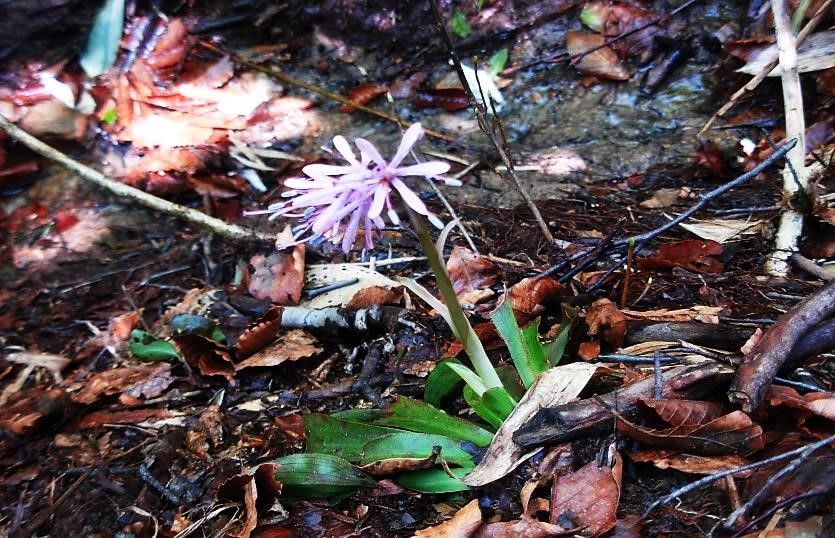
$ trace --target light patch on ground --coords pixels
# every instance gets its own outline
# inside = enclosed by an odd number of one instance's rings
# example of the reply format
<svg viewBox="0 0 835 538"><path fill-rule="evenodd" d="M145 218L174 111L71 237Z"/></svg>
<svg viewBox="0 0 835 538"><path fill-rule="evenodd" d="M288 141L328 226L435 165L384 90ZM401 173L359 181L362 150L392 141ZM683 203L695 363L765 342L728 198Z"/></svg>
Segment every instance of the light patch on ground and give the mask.
<svg viewBox="0 0 835 538"><path fill-rule="evenodd" d="M80 209L75 213L79 220L76 224L59 234L54 232L47 240L40 240L30 245L16 245L13 249L13 261L15 266L19 268L36 269L43 269L59 260L65 260L68 256L89 252L97 241L103 238L109 231L109 224L107 219L93 209Z"/></svg>

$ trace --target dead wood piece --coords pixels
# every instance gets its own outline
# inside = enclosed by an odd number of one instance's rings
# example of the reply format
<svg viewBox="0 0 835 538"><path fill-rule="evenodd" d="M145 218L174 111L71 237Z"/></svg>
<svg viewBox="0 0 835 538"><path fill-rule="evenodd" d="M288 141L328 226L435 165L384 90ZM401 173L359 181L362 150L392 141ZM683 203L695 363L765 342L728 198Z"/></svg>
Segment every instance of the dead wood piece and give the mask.
<svg viewBox="0 0 835 538"><path fill-rule="evenodd" d="M695 322L655 322L640 320L638 321L627 321L627 331L624 344L629 345L650 341L677 341L681 340L698 345L712 348L738 352L740 348L749 338L753 329L749 328L718 324L711 324Z"/></svg>
<svg viewBox="0 0 835 538"><path fill-rule="evenodd" d="M524 447L561 443L583 437L609 434L613 429L614 418L610 409L616 409L621 415L630 416L635 413L638 400L654 398L656 379L652 376L602 396L583 400L541 410L513 436L514 442ZM732 370L717 363L710 362L696 366L687 366L677 367L665 372L661 398L668 399L696 399L720 387L725 386L731 380Z"/></svg>
<svg viewBox="0 0 835 538"><path fill-rule="evenodd" d="M736 378L728 394L731 401L740 404L743 411L750 413L760 405L769 386L779 370L789 360L793 348L804 334L808 333L815 327L835 313L835 279L825 286L806 298L785 314L770 328L740 366L737 372Z"/></svg>
<svg viewBox="0 0 835 538"><path fill-rule="evenodd" d="M330 307L319 309L314 309L302 307L284 307L281 316L281 326L285 328L302 329L335 333L375 331L382 330L392 330L409 312L403 308L376 305L368 308L358 309L347 309L336 307Z"/></svg>

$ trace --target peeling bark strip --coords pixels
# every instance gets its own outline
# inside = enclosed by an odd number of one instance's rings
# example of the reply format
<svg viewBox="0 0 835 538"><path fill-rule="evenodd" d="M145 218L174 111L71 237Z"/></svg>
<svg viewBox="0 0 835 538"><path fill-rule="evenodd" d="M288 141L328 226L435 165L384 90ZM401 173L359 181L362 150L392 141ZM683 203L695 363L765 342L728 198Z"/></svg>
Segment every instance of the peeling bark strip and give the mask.
<svg viewBox="0 0 835 538"><path fill-rule="evenodd" d="M835 313L835 279L798 304L778 319L776 323L768 330L750 355L748 355L738 369L736 378L728 394L730 401L739 403L745 413L750 413L760 405L768 388L779 370L788 359L795 344L806 333Z"/></svg>
<svg viewBox="0 0 835 538"><path fill-rule="evenodd" d="M654 377L648 377L629 386L616 390L601 397L582 400L540 410L536 415L514 434L513 439L515 443L523 447L527 447L564 442L587 436L605 435L612 432L614 419L611 409L616 409L619 414L629 416L635 413L637 404L640 399L650 399L654 397L655 381ZM687 366L677 367L665 372L664 384L661 398L666 399L696 399L728 383L733 370L715 363L706 363L695 367Z"/></svg>

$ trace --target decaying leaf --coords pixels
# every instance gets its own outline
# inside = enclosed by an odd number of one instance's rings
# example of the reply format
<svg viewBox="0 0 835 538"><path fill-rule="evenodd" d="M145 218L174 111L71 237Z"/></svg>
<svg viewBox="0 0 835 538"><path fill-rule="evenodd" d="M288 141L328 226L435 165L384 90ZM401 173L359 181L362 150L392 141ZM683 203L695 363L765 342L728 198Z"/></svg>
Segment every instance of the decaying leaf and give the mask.
<svg viewBox="0 0 835 538"><path fill-rule="evenodd" d="M283 309L280 305L271 308L259 319L248 327L240 336L235 344L234 348L236 356L239 360L245 359L259 351L264 349L267 345L275 339L280 329Z"/></svg>
<svg viewBox="0 0 835 538"><path fill-rule="evenodd" d="M518 537L535 538L547 538L574 534L575 530L571 528L567 530L558 525L540 521L528 515L523 515L519 520L504 522L491 523L483 527L476 536L476 538L514 538Z"/></svg>
<svg viewBox="0 0 835 538"><path fill-rule="evenodd" d="M554 279L550 277L541 277L543 278L530 277L520 281L509 289L507 293L507 297L514 311L518 314L524 314L530 318L540 314L544 311L544 304L564 293L565 287Z"/></svg>
<svg viewBox="0 0 835 538"><path fill-rule="evenodd" d="M259 299L268 299L279 305L297 304L300 300L304 281L304 258L305 246L301 244L282 251L276 251L267 256L255 255L250 262L255 269L251 276L248 290L253 296Z"/></svg>
<svg viewBox="0 0 835 538"><path fill-rule="evenodd" d="M269 367L276 366L286 361L292 361L311 356L324 350L316 345L316 339L304 330L297 329L287 331L279 336L277 341L268 347L235 364L236 371L251 367Z"/></svg>
<svg viewBox="0 0 835 538"><path fill-rule="evenodd" d="M824 70L835 66L835 31L830 30L811 33L797 48L797 69L799 73ZM752 75L758 75L768 64L778 59L778 52L777 45L773 44L760 52L737 71ZM779 64L767 76L772 77L782 76L782 69Z"/></svg>
<svg viewBox="0 0 835 538"><path fill-rule="evenodd" d="M616 451L613 456L615 462L611 467L606 465L598 466L597 461L592 461L573 473L558 477L553 483L551 499L551 522L561 522L567 519L573 523L575 527L583 528L583 535L598 536L612 528L616 521L616 514L621 491L622 467L622 457Z"/></svg>
<svg viewBox="0 0 835 538"><path fill-rule="evenodd" d="M389 87L372 83L362 83L347 92L346 98L353 103L360 105L366 105L372 101L377 97L389 91ZM340 108L340 112L351 113L357 109L349 105L344 105Z"/></svg>
<svg viewBox="0 0 835 538"><path fill-rule="evenodd" d="M673 310L665 309L661 309L648 311L622 310L621 312L627 319L666 322L678 322L699 321L703 323L719 324L719 316L722 311L722 307L696 305L692 307Z"/></svg>
<svg viewBox="0 0 835 538"><path fill-rule="evenodd" d="M448 258L446 266L456 294L474 291L489 287L496 282L498 275L498 270L495 265L482 256L478 255L464 247L456 246Z"/></svg>
<svg viewBox="0 0 835 538"><path fill-rule="evenodd" d="M371 286L357 291L346 305L347 309L357 309L366 308L377 305L395 305L400 304L403 300L404 291L402 286L392 288L384 286Z"/></svg>
<svg viewBox="0 0 835 538"><path fill-rule="evenodd" d="M662 244L656 253L646 258L639 258L638 263L642 268L657 269L670 269L676 267L681 267L690 271L700 273L721 273L724 269L724 264L713 256L722 255L723 247L714 241L685 240L676 242Z"/></svg>
<svg viewBox="0 0 835 538"><path fill-rule="evenodd" d="M683 223L679 225L697 236L703 239L716 242L722 244L734 239L740 239L745 236L754 235L762 231L764 221L755 221L740 219L718 219L703 221L692 219L692 223Z"/></svg>
<svg viewBox="0 0 835 538"><path fill-rule="evenodd" d="M610 299L601 298L594 302L588 309L586 313L586 321L589 327L588 334L591 336L601 334L610 345L616 349L622 347L624 338L626 331L626 317Z"/></svg>
<svg viewBox="0 0 835 538"><path fill-rule="evenodd" d="M693 474L706 475L737 468L750 463L746 458L733 454L729 454L718 456L705 456L680 453L668 450L645 450L629 453L629 458L636 462L650 463L661 469L674 469L681 472ZM743 472L734 476L745 478L749 473Z"/></svg>
<svg viewBox="0 0 835 538"><path fill-rule="evenodd" d="M398 282L372 269L356 264L326 264L324 265L313 265L307 268L305 275L305 284L307 289L349 282L356 279L356 282L321 294L309 300L304 300L300 305L316 309L334 306L340 306L344 307L351 302L355 295L362 290L376 286L393 289L402 286Z"/></svg>
<svg viewBox="0 0 835 538"><path fill-rule="evenodd" d="M415 538L468 538L472 537L481 525L482 521L481 511L479 505L478 500L474 499L461 509L450 519L436 526L420 530L415 533Z"/></svg>
<svg viewBox="0 0 835 538"><path fill-rule="evenodd" d="M615 81L624 81L630 79L630 73L621 63L616 53L607 45L583 56L573 65L584 74ZM604 35L583 32L569 31L566 35L566 47L569 55L574 56L603 45L607 41Z"/></svg>
<svg viewBox="0 0 835 538"><path fill-rule="evenodd" d="M802 413L798 413L798 423L803 424L809 416L814 415L822 417L831 421L835 421L835 397L832 393L820 392L800 395L794 388L775 385L771 385L767 394L766 399L772 406L784 406L803 411Z"/></svg>

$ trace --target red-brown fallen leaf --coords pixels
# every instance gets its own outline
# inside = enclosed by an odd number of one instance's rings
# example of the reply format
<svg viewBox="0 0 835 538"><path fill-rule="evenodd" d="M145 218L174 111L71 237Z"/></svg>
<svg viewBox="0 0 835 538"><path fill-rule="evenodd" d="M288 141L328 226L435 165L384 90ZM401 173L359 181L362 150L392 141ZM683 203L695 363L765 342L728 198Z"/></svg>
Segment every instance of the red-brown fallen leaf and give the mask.
<svg viewBox="0 0 835 538"><path fill-rule="evenodd" d="M111 319L109 325L108 333L112 342L124 342L128 340L131 332L138 324L144 309L139 309L116 316Z"/></svg>
<svg viewBox="0 0 835 538"><path fill-rule="evenodd" d="M420 88L415 90L409 101L414 105L420 108L440 108L447 112L459 110L469 107L470 105L468 96L463 88Z"/></svg>
<svg viewBox="0 0 835 538"><path fill-rule="evenodd" d="M515 538L519 537L532 538L549 538L549 537L570 535L575 533L574 529L567 530L558 525L548 523L540 521L530 516L523 515L520 519L515 521L491 523L482 527L475 536L477 538Z"/></svg>
<svg viewBox="0 0 835 538"><path fill-rule="evenodd" d="M670 269L676 267L681 267L693 272L702 273L721 273L724 269L724 264L713 256L720 256L723 251L722 245L714 241L689 240L662 244L656 253L651 256L637 259L639 266L643 269Z"/></svg>
<svg viewBox="0 0 835 538"><path fill-rule="evenodd" d="M587 4L584 9L595 12L598 24L591 26L593 30L600 32L609 39L636 30L640 27L644 28L619 40L612 45L622 59L634 54L640 54L642 60L648 60L653 48L654 37L665 32L665 25L649 25L649 23L659 18L660 14L631 3L619 3L598 1Z"/></svg>
<svg viewBox="0 0 835 538"><path fill-rule="evenodd" d="M751 421L750 417L741 411L735 411L699 426L682 426L661 430L639 426L616 414L618 432L648 445L691 453L710 455L728 454L737 452L748 453L761 449L764 445L761 427Z"/></svg>
<svg viewBox="0 0 835 538"><path fill-rule="evenodd" d="M152 420L159 420L169 418L171 414L165 409L155 408L153 409L139 409L124 411L97 411L84 416L81 420L78 426L79 429L86 429L99 427L105 424L134 424Z"/></svg>
<svg viewBox="0 0 835 538"><path fill-rule="evenodd" d="M607 534L607 538L642 538L646 535L642 531L643 518L637 515L631 514L626 514L622 519L618 519L611 532Z"/></svg>
<svg viewBox="0 0 835 538"><path fill-rule="evenodd" d="M544 311L544 305L549 301L561 295L566 288L551 277L530 277L522 280L513 286L508 290L507 297L514 311L518 314L525 314L529 319L538 315Z"/></svg>
<svg viewBox="0 0 835 538"><path fill-rule="evenodd" d="M552 487L550 522L562 521L566 515L578 527L583 527L583 535L598 536L615 526L617 509L620 496L623 465L621 455L614 453L614 467L604 466L598 467L597 462L592 461L573 473L561 476L554 480Z"/></svg>
<svg viewBox="0 0 835 538"><path fill-rule="evenodd" d="M835 422L835 397L830 393L823 392L815 393L808 393L801 396L794 388L775 385L771 385L767 394L766 399L771 406L784 406L799 410L805 411L807 413L797 413L798 424L803 424L810 415L816 415Z"/></svg>
<svg viewBox="0 0 835 538"><path fill-rule="evenodd" d="M234 347L236 359L240 360L245 359L257 352L262 350L275 339L281 326L281 322L283 307L279 306L271 307L260 319L248 326L238 339Z"/></svg>
<svg viewBox="0 0 835 538"><path fill-rule="evenodd" d="M718 145L711 141L700 140L699 145L694 158L694 165L705 170L715 179L721 178L727 176L727 170L724 156Z"/></svg>
<svg viewBox="0 0 835 538"><path fill-rule="evenodd" d="M353 309L357 309L366 308L377 305L397 305L401 303L403 299L403 286L394 287L380 286L371 286L357 291L344 308Z"/></svg>
<svg viewBox="0 0 835 538"><path fill-rule="evenodd" d="M705 424L722 416L722 405L717 402L712 402L689 400L656 400L640 400L638 405L646 409L650 409L660 418L675 428L680 427L697 426Z"/></svg>
<svg viewBox="0 0 835 538"><path fill-rule="evenodd" d="M277 466L273 464L260 464L252 474L246 472L227 479L218 489L216 496L217 500L243 503L246 515L241 529L230 535L242 538L250 538L258 522L258 509L267 509L281 493L282 485L274 477Z"/></svg>
<svg viewBox="0 0 835 538"><path fill-rule="evenodd" d="M727 41L723 45L726 51L731 55L745 62L753 58L771 46L775 42L775 38L773 34L767 35L759 35L751 37Z"/></svg>
<svg viewBox="0 0 835 538"><path fill-rule="evenodd" d="M591 337L602 332L602 335L611 346L616 349L622 347L627 325L626 324L627 317L619 310L611 300L602 298L595 301L588 309L586 313L586 321L589 327L588 333Z"/></svg>
<svg viewBox="0 0 835 538"><path fill-rule="evenodd" d="M496 282L498 275L498 269L495 265L485 258L464 247L456 246L448 258L446 266L456 294L483 289L492 285Z"/></svg>
<svg viewBox="0 0 835 538"><path fill-rule="evenodd" d="M273 419L276 426L286 435L295 440L301 440L305 439L304 421L302 416L296 412L288 415L276 417Z"/></svg>
<svg viewBox="0 0 835 538"><path fill-rule="evenodd" d="M205 460L209 459L209 447L219 447L223 438L223 432L219 405L212 404L206 407L201 414L197 424L189 428L185 435L185 444L190 453L196 457Z"/></svg>
<svg viewBox="0 0 835 538"><path fill-rule="evenodd" d="M578 355L584 360L589 361L594 359L598 357L601 351L600 346L600 342L596 340L588 342L582 342L579 346L578 351Z"/></svg>
<svg viewBox="0 0 835 538"><path fill-rule="evenodd" d="M299 303L304 282L304 264L305 246L301 244L288 249L274 252L268 256L256 255L250 261L254 269L250 279L248 290L256 299L270 299L274 304L285 305Z"/></svg>
<svg viewBox="0 0 835 538"><path fill-rule="evenodd" d="M617 54L608 46L596 50L581 57L573 66L582 73L609 80L624 81L629 79L630 75L626 68L621 64ZM568 54L572 56L577 55L604 44L607 39L603 35L584 32L568 31L566 35L566 46Z"/></svg>
<svg viewBox="0 0 835 538"><path fill-rule="evenodd" d="M128 388L136 385L146 380L151 376L159 373L158 365L144 365L140 366L117 368L96 373L83 382L82 389L70 396L74 402L86 405L91 404L103 396L109 396L121 393Z"/></svg>
<svg viewBox="0 0 835 538"><path fill-rule="evenodd" d="M727 470L737 468L750 463L746 458L733 454L717 456L703 456L679 453L667 450L644 450L628 453L629 458L636 462L651 463L660 469L667 469L671 468L681 472L693 474L708 475ZM735 476L743 478L751 473L741 472Z"/></svg>
<svg viewBox="0 0 835 538"><path fill-rule="evenodd" d="M309 333L300 329L288 331L280 336L277 342L234 365L236 371L251 367L267 367L276 366L288 360L293 361L319 353L324 349L316 346L316 339Z"/></svg>
<svg viewBox="0 0 835 538"><path fill-rule="evenodd" d="M148 375L145 379L126 389L119 397L119 401L124 405L139 405L142 401L160 396L175 380L171 373L171 364L163 362L157 365Z"/></svg>
<svg viewBox="0 0 835 538"><path fill-rule="evenodd" d="M353 103L361 105L365 105L369 103L379 96L389 91L389 87L372 83L363 83L351 89L347 94L346 98ZM357 109L349 105L344 105L340 109L341 112L352 113Z"/></svg>
<svg viewBox="0 0 835 538"><path fill-rule="evenodd" d="M43 423L52 420L60 420L71 411L71 403L64 389L51 389L45 392L42 387L34 387L14 394L0 407L0 427L18 436L24 436Z"/></svg>
<svg viewBox="0 0 835 538"><path fill-rule="evenodd" d="M474 535L482 523L482 518L478 500L474 499L461 509L450 519L432 527L416 531L415 538L468 538Z"/></svg>
<svg viewBox="0 0 835 538"><path fill-rule="evenodd" d="M203 375L217 375L224 376L230 384L233 384L234 365L230 351L224 346L214 341L194 333L174 336L172 340L188 364L195 368Z"/></svg>

